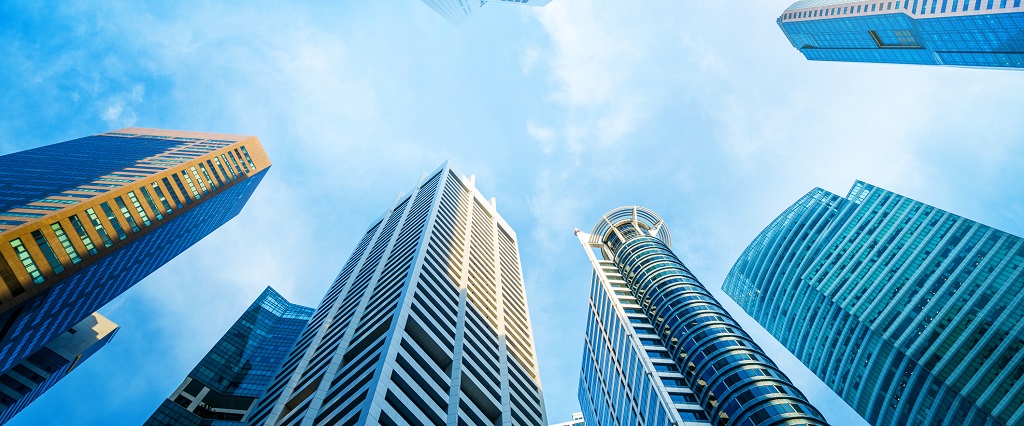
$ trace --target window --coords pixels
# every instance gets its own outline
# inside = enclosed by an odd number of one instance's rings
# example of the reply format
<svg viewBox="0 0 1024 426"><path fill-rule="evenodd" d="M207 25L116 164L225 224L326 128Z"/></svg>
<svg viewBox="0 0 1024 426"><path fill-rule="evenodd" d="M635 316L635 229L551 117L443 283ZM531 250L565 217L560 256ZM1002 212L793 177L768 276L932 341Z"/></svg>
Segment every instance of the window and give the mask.
<svg viewBox="0 0 1024 426"><path fill-rule="evenodd" d="M112 242L102 223L99 219L93 208L88 208L86 212L89 218L92 223L94 228L100 236L106 248L112 246Z"/></svg>
<svg viewBox="0 0 1024 426"><path fill-rule="evenodd" d="M32 237L43 254L54 274L61 274L65 269L57 257L47 239L39 229L31 232Z"/></svg>
<svg viewBox="0 0 1024 426"><path fill-rule="evenodd" d="M78 215L74 215L69 218L72 225L80 239L82 243L86 248L90 256L97 253L97 250L92 242L92 241L85 228L77 216Z"/></svg>
<svg viewBox="0 0 1024 426"><path fill-rule="evenodd" d="M181 194L185 200L187 204L192 204L192 199L188 195L188 193L184 185L177 174L172 175L173 179L177 185L177 187L180 191ZM173 198L177 201L177 197L174 197L174 192L175 191L171 190ZM179 202L178 207L180 210L182 207ZM187 173L183 172L181 173L185 173L187 179ZM170 186L167 187L170 189Z"/></svg>
<svg viewBox="0 0 1024 426"><path fill-rule="evenodd" d="M160 198L166 209L166 213L169 214L173 212L173 211L167 202L166 198L164 198L162 191L159 185L155 181L152 185L158 196ZM164 185L168 190L168 192L174 201L178 209L182 209L182 205L180 201L177 197L172 187L167 178L163 178Z"/></svg>
<svg viewBox="0 0 1024 426"><path fill-rule="evenodd" d="M10 244L15 251L16 254L35 284L40 284L45 280L35 263L20 239L18 238L10 241Z"/></svg>
<svg viewBox="0 0 1024 426"><path fill-rule="evenodd" d="M202 178L197 171L195 166L190 166L190 170L191 170L193 175L198 183L202 191L203 195L208 195L209 191L206 184ZM199 198L197 194L197 199ZM188 183L191 185L191 182ZM186 177L187 179L187 174Z"/></svg>
<svg viewBox="0 0 1024 426"><path fill-rule="evenodd" d="M122 197L119 196L115 198L115 202L117 205L122 215L127 221L129 225L133 232L138 232L139 228L136 222L124 202Z"/></svg>
<svg viewBox="0 0 1024 426"><path fill-rule="evenodd" d="M162 220L163 216L154 201L147 188L144 186L140 188L140 189L149 206L156 216L156 220ZM169 205L166 205L166 200L162 199L166 206L169 211L170 209ZM156 185L155 181L153 184Z"/></svg>
<svg viewBox="0 0 1024 426"><path fill-rule="evenodd" d="M231 164L228 159L228 158L225 154L221 154L221 158L223 159L224 163L231 175L232 179L237 179L237 174L236 176L235 170L236 169L238 169L238 174L241 174L241 170L238 167L236 162L234 166L236 168L235 169L231 169Z"/></svg>
<svg viewBox="0 0 1024 426"><path fill-rule="evenodd" d="M240 148L252 171L253 171L257 170L245 146L244 145L240 147Z"/></svg>
<svg viewBox="0 0 1024 426"><path fill-rule="evenodd" d="M51 223L51 228L54 232L69 258L70 258L73 264L77 264L81 262L81 258L72 244L59 222Z"/></svg>
<svg viewBox="0 0 1024 426"><path fill-rule="evenodd" d="M118 236L119 240L123 240L127 238L127 236L123 228L120 223L117 219L112 209L107 202L101 203L101 207L109 221L113 227L115 231Z"/></svg>
<svg viewBox="0 0 1024 426"><path fill-rule="evenodd" d="M232 162L238 170L238 173L241 174L243 173L241 168L239 168L239 161L236 161L236 158L234 153L230 151L229 150L228 155L231 159ZM245 163L242 163L242 166L245 167ZM246 174L248 171L248 169L246 169Z"/></svg>
<svg viewBox="0 0 1024 426"><path fill-rule="evenodd" d="M213 160L217 167L221 171L221 175L223 175L225 180L229 182L231 181L233 176L233 171L230 175L225 169L223 165L217 157L215 156ZM227 170L230 170L230 165L229 165Z"/></svg>
<svg viewBox="0 0 1024 426"><path fill-rule="evenodd" d="M195 200L200 200L201 196L191 178L189 175L187 170L181 170L181 174L185 179L193 195ZM177 175L175 175L176 181L177 179Z"/></svg>
<svg viewBox="0 0 1024 426"><path fill-rule="evenodd" d="M223 186L223 181L217 171L212 162L208 159L206 163L209 167L210 172L216 180L219 186ZM201 167L206 174L206 168L201 165Z"/></svg>

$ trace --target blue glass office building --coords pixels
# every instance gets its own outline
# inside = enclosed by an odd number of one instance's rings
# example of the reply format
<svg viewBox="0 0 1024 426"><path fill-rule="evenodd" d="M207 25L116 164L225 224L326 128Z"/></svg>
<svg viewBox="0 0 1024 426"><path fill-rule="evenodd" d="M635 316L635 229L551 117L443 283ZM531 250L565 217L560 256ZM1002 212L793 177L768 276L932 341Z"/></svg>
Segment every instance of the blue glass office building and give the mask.
<svg viewBox="0 0 1024 426"><path fill-rule="evenodd" d="M693 426L826 425L824 418L719 304L671 250L671 240L667 226L656 214L642 207L623 207L610 212L601 219L590 234L575 230L594 270L579 393L580 401L587 425L662 425Z"/></svg>
<svg viewBox="0 0 1024 426"><path fill-rule="evenodd" d="M812 190L780 215L746 249L729 274L723 288L745 310L869 422L876 425L1019 425L1024 423L1024 289L1024 239L862 182L857 182L845 198L821 189Z"/></svg>
<svg viewBox="0 0 1024 426"><path fill-rule="evenodd" d="M4 424L51 388L108 343L118 330L118 326L98 313L94 313L69 329L7 371L0 375L0 424Z"/></svg>
<svg viewBox="0 0 1024 426"><path fill-rule="evenodd" d="M778 18L777 22L793 46L811 60L889 63L1019 69L1024 68L1024 7L1019 0L871 0L865 1L843 0L802 0L795 3Z"/></svg>
<svg viewBox="0 0 1024 426"><path fill-rule="evenodd" d="M304 306L292 304L269 286L239 318L202 360L197 365L170 397L163 402L145 424L156 426L242 425L256 400L265 393L288 354L309 322L314 310Z"/></svg>
<svg viewBox="0 0 1024 426"><path fill-rule="evenodd" d="M256 137L143 129L125 129L0 156L0 373L10 369L236 215L271 165Z"/></svg>

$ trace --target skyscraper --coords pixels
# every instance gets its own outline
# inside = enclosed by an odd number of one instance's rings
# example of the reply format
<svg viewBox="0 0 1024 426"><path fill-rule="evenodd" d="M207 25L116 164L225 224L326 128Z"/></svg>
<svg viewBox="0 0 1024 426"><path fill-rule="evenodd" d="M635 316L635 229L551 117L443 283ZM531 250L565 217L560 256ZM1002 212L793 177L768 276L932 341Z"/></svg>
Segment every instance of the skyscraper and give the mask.
<svg viewBox="0 0 1024 426"><path fill-rule="evenodd" d="M312 317L314 309L290 303L269 286L239 318L198 364L169 398L164 401L145 424L152 426L200 426L216 421L218 425L242 424L255 402L268 388L284 360Z"/></svg>
<svg viewBox="0 0 1024 426"><path fill-rule="evenodd" d="M423 0L423 2L454 24L458 25L465 21L471 14L488 3L511 3L523 5L540 6L545 6L552 0Z"/></svg>
<svg viewBox="0 0 1024 426"><path fill-rule="evenodd" d="M877 425L1016 425L1024 423L1024 301L1024 243L1023 239L862 182L856 182L845 199L822 189L812 190L776 218L744 251L727 278L723 289L870 423Z"/></svg>
<svg viewBox="0 0 1024 426"><path fill-rule="evenodd" d="M801 0L793 4L776 20L793 46L811 60L890 63L929 65L947 65L967 67L1024 68L1024 7L1019 0L882 0Z"/></svg>
<svg viewBox="0 0 1024 426"><path fill-rule="evenodd" d="M270 165L256 137L129 128L0 156L0 324L0 373L8 370L236 215L245 203Z"/></svg>
<svg viewBox="0 0 1024 426"><path fill-rule="evenodd" d="M100 314L94 313L67 330L0 376L0 424L5 423L49 389L111 340L119 327Z"/></svg>
<svg viewBox="0 0 1024 426"><path fill-rule="evenodd" d="M579 393L580 402L588 425L826 425L823 417L718 303L671 250L671 238L667 227L660 217L644 207L623 207L611 211L601 218L590 235L577 229L576 233L592 265L594 273Z"/></svg>
<svg viewBox="0 0 1024 426"><path fill-rule="evenodd" d="M328 291L268 393L260 401L249 421L252 425L505 425L545 425L545 414L515 233L497 212L494 200L488 201L475 189L473 178L460 177L448 164L425 176L410 195L400 195L389 210L370 225Z"/></svg>

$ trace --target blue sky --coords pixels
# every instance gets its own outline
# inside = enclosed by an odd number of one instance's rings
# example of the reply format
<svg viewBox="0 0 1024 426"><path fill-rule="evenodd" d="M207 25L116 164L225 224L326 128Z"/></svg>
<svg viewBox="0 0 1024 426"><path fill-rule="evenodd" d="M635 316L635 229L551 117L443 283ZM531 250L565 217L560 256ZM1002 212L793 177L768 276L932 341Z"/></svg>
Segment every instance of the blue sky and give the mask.
<svg viewBox="0 0 1024 426"><path fill-rule="evenodd" d="M863 425L863 421L718 290L733 261L764 226L793 201L817 185L843 195L857 178L1019 235L1024 234L1024 119L1024 74L1018 72L905 66L805 62L773 22L789 1L719 2L556 0L543 9L490 4L460 27L454 27L417 0L368 2L32 2L0 4L0 154L130 126L258 135L275 164L242 214L100 311L122 326L114 341L12 421L11 425L136 425L151 413L267 284L295 302L315 306L368 224L425 173L450 158L462 173L477 175L477 184L518 233L549 421L562 421L579 408L576 399L590 272L572 228L590 229L602 213L621 205L642 204L663 215L671 229L676 251L835 425Z"/></svg>

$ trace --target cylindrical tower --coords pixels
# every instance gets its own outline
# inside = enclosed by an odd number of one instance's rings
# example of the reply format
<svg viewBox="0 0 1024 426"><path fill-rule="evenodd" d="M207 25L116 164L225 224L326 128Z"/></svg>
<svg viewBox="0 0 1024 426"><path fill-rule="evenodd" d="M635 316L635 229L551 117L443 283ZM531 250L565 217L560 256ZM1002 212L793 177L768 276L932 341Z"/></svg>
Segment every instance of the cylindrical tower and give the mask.
<svg viewBox="0 0 1024 426"><path fill-rule="evenodd" d="M714 424L726 426L797 425L828 425L823 417L695 277L671 250L671 237L663 221L654 213L642 207L621 207L603 215L590 236L590 244L600 247L605 259L614 263L653 326L659 333L672 358Z"/></svg>

